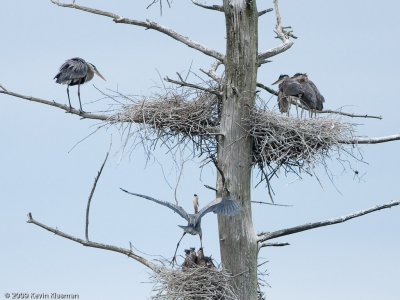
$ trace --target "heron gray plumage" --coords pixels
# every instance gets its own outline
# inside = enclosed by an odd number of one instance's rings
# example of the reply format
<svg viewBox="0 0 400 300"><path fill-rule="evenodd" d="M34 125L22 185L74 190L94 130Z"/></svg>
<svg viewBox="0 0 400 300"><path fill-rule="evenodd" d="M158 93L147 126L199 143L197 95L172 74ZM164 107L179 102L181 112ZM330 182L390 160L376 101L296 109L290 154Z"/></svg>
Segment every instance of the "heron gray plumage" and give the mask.
<svg viewBox="0 0 400 300"><path fill-rule="evenodd" d="M285 74L279 76L278 80L271 85L278 84L279 89L278 98L278 106L281 113L287 113L289 116L289 112L292 100L291 97L295 97L299 98L303 95L304 91L302 85L296 80L292 78Z"/></svg>
<svg viewBox="0 0 400 300"><path fill-rule="evenodd" d="M69 92L69 86L78 85L78 95L80 107L80 111L83 111L82 108L80 96L80 85L85 83L91 80L95 74L102 78L104 80L106 80L99 72L96 67L92 64L87 62L82 58L74 57L76 58L69 59L63 64L61 66L58 73L55 75L56 83L63 84L67 84L67 92L69 104L70 109L72 109Z"/></svg>
<svg viewBox="0 0 400 300"><path fill-rule="evenodd" d="M165 201L156 199L152 197L140 194L130 192L126 190L121 188L121 190L129 194L149 200L157 203L167 207L177 213L189 223L186 226L182 225L177 225L182 228L184 232L182 236L178 242L175 252L173 261L174 261L178 247L185 234L199 235L202 248L202 237L201 220L204 215L211 212L227 216L232 216L236 215L240 212L241 208L238 202L230 198L226 197L219 197L215 199L202 208L198 213L192 214L187 213L181 206Z"/></svg>
<svg viewBox="0 0 400 300"><path fill-rule="evenodd" d="M323 109L323 104L325 100L323 96L318 89L314 83L309 79L307 74L303 73L296 73L292 78L296 80L302 85L306 92L304 96L304 102L311 111L312 112L316 113L316 111L322 111Z"/></svg>

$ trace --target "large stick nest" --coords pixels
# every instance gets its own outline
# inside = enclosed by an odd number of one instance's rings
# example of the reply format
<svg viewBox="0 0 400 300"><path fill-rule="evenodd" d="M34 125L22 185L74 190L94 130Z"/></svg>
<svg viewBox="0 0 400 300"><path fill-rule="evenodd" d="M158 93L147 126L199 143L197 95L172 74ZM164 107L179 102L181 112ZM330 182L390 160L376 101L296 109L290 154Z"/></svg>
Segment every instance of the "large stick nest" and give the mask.
<svg viewBox="0 0 400 300"><path fill-rule="evenodd" d="M191 268L174 270L165 268L153 274L151 280L154 284L153 291L155 294L151 299L164 300L218 300L236 300L240 299L236 295L230 283L231 276L222 270L220 269L210 268L199 266L195 266Z"/></svg>
<svg viewBox="0 0 400 300"><path fill-rule="evenodd" d="M253 141L253 165L261 169L266 180L268 174L274 174L281 166L287 171L299 172L304 171L309 172L319 163L325 164L325 160L331 155L331 151L335 150L339 153L348 153L340 141L346 140L353 137L353 125L342 122L337 118L331 116L311 118L288 117L272 111L264 105L255 107L246 113L242 125L245 130L244 137L251 137ZM211 93L186 90L186 92L173 91L161 96L132 100L132 103L125 105L118 117L118 122L138 123L140 129L128 134L128 138L139 135L143 144L150 150L159 142L171 148L181 144L186 145L191 142L193 154L200 155L205 154L212 158L216 156L217 143L216 134L219 130L221 99L217 96Z"/></svg>
<svg viewBox="0 0 400 300"><path fill-rule="evenodd" d="M249 128L248 133L253 139L253 162L259 166L264 168L272 165L288 167L292 168L297 167L309 169L314 167L318 163L323 163L333 150L344 150L344 145L339 142L351 138L353 135L354 126L331 117L306 118L306 119L284 116L265 109L254 109L248 122Z"/></svg>

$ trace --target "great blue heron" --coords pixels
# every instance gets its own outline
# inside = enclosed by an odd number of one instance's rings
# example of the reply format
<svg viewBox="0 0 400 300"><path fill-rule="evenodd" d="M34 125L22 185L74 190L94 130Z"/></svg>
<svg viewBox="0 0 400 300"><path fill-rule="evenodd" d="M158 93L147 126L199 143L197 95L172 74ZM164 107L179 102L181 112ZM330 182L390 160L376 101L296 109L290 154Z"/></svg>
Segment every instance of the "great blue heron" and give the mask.
<svg viewBox="0 0 400 300"><path fill-rule="evenodd" d="M199 199L197 194L194 194L193 204L194 208L194 212L195 214L198 213L199 203Z"/></svg>
<svg viewBox="0 0 400 300"><path fill-rule="evenodd" d="M299 98L303 95L304 91L302 85L296 80L292 78L285 74L279 76L278 80L271 84L279 84L278 102L278 106L281 113L286 113L289 115L290 106L292 101L291 97L295 97Z"/></svg>
<svg viewBox="0 0 400 300"><path fill-rule="evenodd" d="M63 84L67 84L67 92L69 104L70 109L72 109L69 92L69 86L78 85L78 95L80 107L80 111L83 112L81 103L80 94L80 85L90 81L93 77L95 73L104 80L106 80L99 72L96 67L92 64L87 62L81 58L76 57L66 61L60 68L54 79L56 79L56 83Z"/></svg>
<svg viewBox="0 0 400 300"><path fill-rule="evenodd" d="M192 214L187 213L181 206L165 201L160 200L144 195L130 192L121 188L121 190L129 194L149 200L165 206L169 208L180 215L180 216L188 221L187 226L177 225L185 231L177 244L173 259L175 261L176 254L180 243L184 236L188 233L192 235L199 235L201 246L202 248L202 239L201 218L206 214L210 212L227 216L233 216L238 214L241 210L240 206L238 202L230 198L226 197L219 197L215 199L202 208L198 213Z"/></svg>
<svg viewBox="0 0 400 300"><path fill-rule="evenodd" d="M292 78L298 81L303 87L305 91L304 97L304 101L307 106L307 107L311 109L311 116L313 112L314 112L316 116L316 111L322 111L325 100L323 96L319 91L315 84L308 78L307 74L303 73L296 73Z"/></svg>

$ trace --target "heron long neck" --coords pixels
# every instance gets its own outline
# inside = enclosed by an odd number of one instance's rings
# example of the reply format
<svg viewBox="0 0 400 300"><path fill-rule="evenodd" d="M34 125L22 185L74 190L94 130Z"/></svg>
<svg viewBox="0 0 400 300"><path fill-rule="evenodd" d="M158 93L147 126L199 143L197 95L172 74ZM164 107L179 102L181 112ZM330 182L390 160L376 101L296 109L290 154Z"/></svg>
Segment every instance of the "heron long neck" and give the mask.
<svg viewBox="0 0 400 300"><path fill-rule="evenodd" d="M94 72L92 68L90 67L89 66L88 71L86 77L86 78L85 82L90 81L94 76Z"/></svg>

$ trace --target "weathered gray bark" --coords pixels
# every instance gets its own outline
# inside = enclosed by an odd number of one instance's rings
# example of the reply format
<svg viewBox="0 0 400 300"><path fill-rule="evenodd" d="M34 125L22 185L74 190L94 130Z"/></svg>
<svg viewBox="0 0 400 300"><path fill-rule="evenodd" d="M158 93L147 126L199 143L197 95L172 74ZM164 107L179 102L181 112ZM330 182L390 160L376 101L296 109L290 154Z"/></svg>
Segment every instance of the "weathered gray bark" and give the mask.
<svg viewBox="0 0 400 300"><path fill-rule="evenodd" d="M218 154L218 165L224 175L219 174L217 184L219 194L229 194L240 202L243 211L238 217L218 217L221 257L224 267L235 276L233 282L240 299L257 299L257 239L252 222L250 186L251 180L251 164L252 142L250 138L246 137L246 128L243 121L249 114L249 108L253 107L255 102L256 79L257 73L257 23L258 14L255 1L247 0L224 0L224 5L227 33L227 42L225 64L225 80L221 121L221 131L225 137L219 139Z"/></svg>

